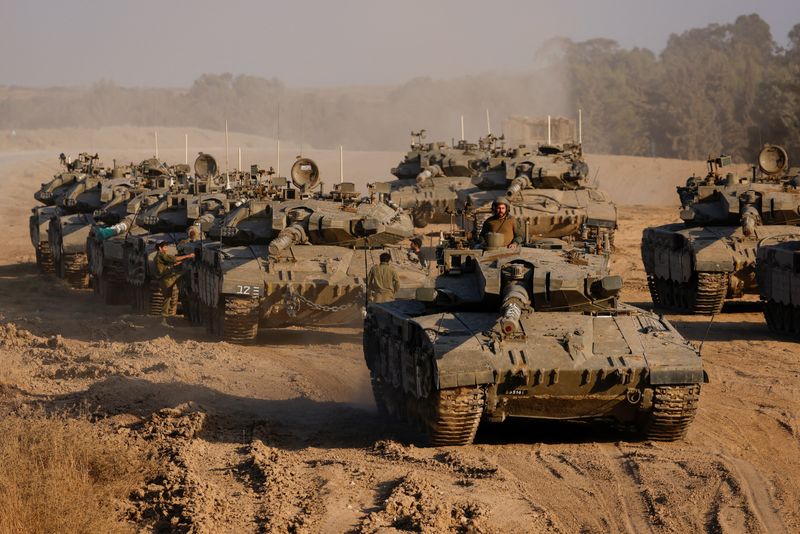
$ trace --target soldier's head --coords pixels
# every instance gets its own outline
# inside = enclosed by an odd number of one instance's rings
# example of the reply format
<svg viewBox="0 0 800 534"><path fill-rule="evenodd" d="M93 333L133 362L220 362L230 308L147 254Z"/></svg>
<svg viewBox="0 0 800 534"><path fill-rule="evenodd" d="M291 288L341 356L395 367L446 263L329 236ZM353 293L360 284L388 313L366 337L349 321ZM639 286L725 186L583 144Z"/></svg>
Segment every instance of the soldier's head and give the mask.
<svg viewBox="0 0 800 534"><path fill-rule="evenodd" d="M421 250L422 246L422 241L419 237L415 237L410 241L411 247L411 249L415 251L415 252L419 252Z"/></svg>
<svg viewBox="0 0 800 534"><path fill-rule="evenodd" d="M156 244L157 251L162 252L166 252L167 250L167 242L165 241L161 241Z"/></svg>
<svg viewBox="0 0 800 534"><path fill-rule="evenodd" d="M385 252L380 255L380 263L383 264L388 264L391 260L391 254L387 252Z"/></svg>
<svg viewBox="0 0 800 534"><path fill-rule="evenodd" d="M493 214L497 216L502 218L508 215L509 209L508 203L503 200L495 200L492 205Z"/></svg>

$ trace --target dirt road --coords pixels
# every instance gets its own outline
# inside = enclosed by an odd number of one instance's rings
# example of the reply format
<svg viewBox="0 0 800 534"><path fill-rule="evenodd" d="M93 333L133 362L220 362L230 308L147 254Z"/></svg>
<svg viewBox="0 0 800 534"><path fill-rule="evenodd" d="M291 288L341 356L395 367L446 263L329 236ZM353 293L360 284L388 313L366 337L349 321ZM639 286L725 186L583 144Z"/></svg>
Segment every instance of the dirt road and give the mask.
<svg viewBox="0 0 800 534"><path fill-rule="evenodd" d="M157 319L132 315L126 307L103 307L92 295L35 273L27 230L27 211L32 204L31 191L54 170L55 157L36 155L0 159L1 205L4 255L0 265L0 406L5 414L29 403L53 410L87 409L102 431L147 440L159 450L160 476L130 498L128 517L139 527L171 530L301 532L392 532L396 530L482 532L800 532L800 344L770 336L756 301L731 305L712 324L702 352L711 382L703 387L699 414L685 442L667 443L627 441L629 437L595 425L520 422L481 427L474 447L421 449L408 444L411 436L376 416L360 345L360 329L262 331L257 346L244 348L210 341L203 332L178 321L165 328ZM676 211L665 198L663 207L622 206L615 269L626 277L625 301L649 305L638 249L642 227L672 220ZM683 335L699 344L707 330L707 318L670 316ZM637 171L647 175L648 160L637 160Z"/></svg>

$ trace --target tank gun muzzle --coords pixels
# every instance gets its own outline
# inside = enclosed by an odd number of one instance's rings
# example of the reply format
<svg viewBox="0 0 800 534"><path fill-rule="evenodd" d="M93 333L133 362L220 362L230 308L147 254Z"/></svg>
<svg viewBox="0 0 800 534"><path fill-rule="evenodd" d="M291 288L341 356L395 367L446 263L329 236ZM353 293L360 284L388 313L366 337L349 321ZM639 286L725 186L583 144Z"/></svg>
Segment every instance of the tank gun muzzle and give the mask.
<svg viewBox="0 0 800 534"><path fill-rule="evenodd" d="M280 231L279 236L271 241L268 247L268 251L270 255L277 255L282 251L295 244L306 242L307 238L305 230L300 225L292 225Z"/></svg>
<svg viewBox="0 0 800 534"><path fill-rule="evenodd" d="M514 178L510 186L507 191L507 196L511 196L524 189L530 188L531 184L530 179L526 176L519 176Z"/></svg>
<svg viewBox="0 0 800 534"><path fill-rule="evenodd" d="M521 334L520 320L522 311L530 306L530 298L527 285L530 279L532 270L529 265L521 263L514 263L504 266L501 274L504 284L502 298L502 314L497 323L497 328L502 336L511 336Z"/></svg>

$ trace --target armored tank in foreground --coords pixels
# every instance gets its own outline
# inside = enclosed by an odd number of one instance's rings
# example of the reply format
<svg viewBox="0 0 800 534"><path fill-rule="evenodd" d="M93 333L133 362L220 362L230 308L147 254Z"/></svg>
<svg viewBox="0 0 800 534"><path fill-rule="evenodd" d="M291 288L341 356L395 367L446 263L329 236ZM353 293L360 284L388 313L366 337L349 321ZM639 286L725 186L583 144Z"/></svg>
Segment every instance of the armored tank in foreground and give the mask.
<svg viewBox="0 0 800 534"><path fill-rule="evenodd" d="M731 172L724 175L719 170L731 163L728 156L708 159L709 171L705 178L691 177L678 191L682 206L680 216L683 222L644 229L641 251L653 304L686 313L713 315L720 312L726 299L734 299L757 292L756 259L760 243L775 238L800 237L800 193L797 169L790 169L787 153L779 146L767 145L759 152L758 169L754 166L751 176L736 178Z"/></svg>
<svg viewBox="0 0 800 534"><path fill-rule="evenodd" d="M312 195L319 182L319 170L313 161L301 158L292 166L292 181L296 187L280 201L264 202L250 208L246 218L240 211L232 211L222 229L223 243L202 246L201 259L195 265L196 292L208 318L207 324L212 334L230 342L249 343L255 339L259 327L282 327L298 325L339 325L358 321L366 299L365 282L369 268L377 262L382 251L391 254L403 288L422 286L428 272L409 260L404 250L394 245L414 234L409 216L382 202L360 199L351 183L339 184L328 196ZM238 239L238 245L225 245L226 237Z"/></svg>
<svg viewBox="0 0 800 534"><path fill-rule="evenodd" d="M492 203L502 199L510 205L510 214L518 220L526 243L532 243L543 238L557 238L568 241L590 242L597 251L611 251L618 219L616 206L605 193L589 181L588 169L580 144L567 144L563 146L541 145L534 147L521 146L498 151L488 163L487 169L472 180L473 187L459 191L458 211L465 214L463 228L469 232L478 232L484 220L492 215Z"/></svg>
<svg viewBox="0 0 800 534"><path fill-rule="evenodd" d="M422 228L433 222L449 222L456 210L457 192L462 189L471 187L471 179L478 174L494 148L498 139L492 136L483 138L476 144L462 140L451 146L444 142L424 143L425 130L412 133L411 148L399 165L390 171L398 179L390 182L380 182L369 185L374 192L386 195L391 202L409 212L416 227Z"/></svg>
<svg viewBox="0 0 800 534"><path fill-rule="evenodd" d="M440 250L440 273L433 286L417 290L417 299L368 305L364 329L364 352L379 412L411 423L425 432L431 445L470 445L481 421L501 422L509 418L529 418L579 420L608 420L637 428L646 439L672 441L684 436L695 415L704 374L700 354L661 316L616 302L622 278L607 274L606 258L544 240L543 248L477 250L451 245Z"/></svg>
<svg viewBox="0 0 800 534"><path fill-rule="evenodd" d="M780 238L763 242L759 248L756 264L757 276L760 297L763 303L763 310L768 327L771 331L781 334L800 337L800 238L788 239Z"/></svg>

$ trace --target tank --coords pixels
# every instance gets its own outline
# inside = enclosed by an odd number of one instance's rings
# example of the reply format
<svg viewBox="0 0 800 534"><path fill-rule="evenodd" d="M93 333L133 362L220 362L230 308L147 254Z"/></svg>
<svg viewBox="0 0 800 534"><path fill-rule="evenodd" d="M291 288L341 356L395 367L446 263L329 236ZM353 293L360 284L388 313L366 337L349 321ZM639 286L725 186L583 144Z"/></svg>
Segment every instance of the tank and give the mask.
<svg viewBox="0 0 800 534"><path fill-rule="evenodd" d="M501 422L516 418L607 421L619 426L635 429L646 439L674 441L683 437L695 416L704 375L700 354L661 316L617 302L622 278L608 274L606 255L589 254L560 240L549 239L511 251L505 248L477 250L452 241L441 248L439 258L440 273L431 286L416 290L416 298L368 305L364 326L363 348L378 411L424 431L428 445L470 445L480 424Z"/></svg>
<svg viewBox="0 0 800 534"><path fill-rule="evenodd" d="M270 328L307 325L335 325L359 322L366 298L365 281L368 269L379 261L379 254L389 251L404 288L421 286L428 272L409 260L405 251L396 244L414 234L409 216L383 202L361 198L351 183L338 184L328 195L320 195L316 190L319 183L319 170L314 162L305 158L296 161L292 168L292 181L295 187L287 190L283 199L250 204L247 209L232 211L222 226L222 242L204 245L198 252L200 259L193 268L192 282L210 333L222 339L237 343L254 342L259 327Z"/></svg>
<svg viewBox="0 0 800 534"><path fill-rule="evenodd" d="M800 239L777 236L772 239L763 241L758 249L756 264L757 279L760 297L763 304L763 311L769 330L779 334L800 337Z"/></svg>
<svg viewBox="0 0 800 534"><path fill-rule="evenodd" d="M56 173L50 181L42 184L39 190L34 193L34 199L44 205L33 207L29 222L29 228L31 241L35 251L37 265L40 271L47 274L55 274L55 266L48 239L48 230L50 219L60 214L58 206L66 193L76 181L93 172L101 165L95 163L99 158L82 152L74 162L64 154L60 153L59 160L62 168L60 172Z"/></svg>
<svg viewBox="0 0 800 534"><path fill-rule="evenodd" d="M379 182L369 185L373 192L383 194L393 203L409 212L416 227L422 228L433 222L449 222L456 209L457 191L471 186L471 179L478 174L487 158L496 145L498 138L490 136L480 139L478 143L472 143L462 140L452 145L442 142L424 143L425 130L412 133L411 149L391 172L398 179L390 182Z"/></svg>
<svg viewBox="0 0 800 534"><path fill-rule="evenodd" d="M58 203L59 215L51 218L48 227L48 240L58 276L66 279L75 288L89 288L91 279L86 248L88 238L95 220L95 214L102 214L104 208L109 201L103 197L103 185L107 180L129 181L131 186L138 183L148 187L161 187L182 182L185 178L185 170L183 165L170 167L156 159L149 159L136 166L116 167L112 169L105 169L95 174L85 175L73 183ZM108 191L118 190L112 187Z"/></svg>
<svg viewBox="0 0 800 534"><path fill-rule="evenodd" d="M163 303L163 296L159 286L155 269L156 244L161 241L167 242L169 253L184 254L192 252L212 240L219 239L222 222L228 213L255 198L262 198L272 193L270 181L263 178L272 171L264 171L253 165L249 173L239 170L225 175L219 174L217 163L211 155L200 153L194 164L195 171L191 184L181 190L173 189L161 196L138 214L135 226L145 231L129 233L125 242L126 282L131 291L133 308L141 313L160 314ZM181 302L187 305L189 295L181 288ZM184 274L189 275L189 268Z"/></svg>
<svg viewBox="0 0 800 534"><path fill-rule="evenodd" d="M676 188L682 204L680 215L683 222L647 228L643 232L641 251L652 299L655 305L686 313L713 315L722 311L725 300L742 298L745 294L757 294L756 259L760 243L779 236L800 238L800 191L798 187L798 169L790 169L787 155L783 148L767 144L759 153L758 166L754 166L749 176L737 177L732 173L720 172L732 162L727 155L708 159L708 174L704 177L690 176L685 186Z"/></svg>
<svg viewBox="0 0 800 534"><path fill-rule="evenodd" d="M113 200L95 212L95 224L91 229L87 238L86 249L92 288L106 305L123 305L131 301L132 295L127 283L126 244L131 237L145 234L149 231L136 224L137 215L158 202L160 198L169 192L169 188L159 188L151 189L146 186L156 184L137 184L133 187L122 186L114 187L113 181L101 185L105 189L114 189Z"/></svg>
<svg viewBox="0 0 800 534"><path fill-rule="evenodd" d="M543 238L557 238L568 241L580 241L590 243L600 251L613 250L613 240L618 218L616 206L605 193L590 182L588 166L583 157L581 144L566 144L562 146L542 145L535 147L522 146L498 151L487 163L488 168L473 179L473 187L459 191L458 211L464 214L462 227L467 231L477 233L486 219L491 215L493 202L503 199L510 205L510 214L518 220L527 243L532 243Z"/></svg>

